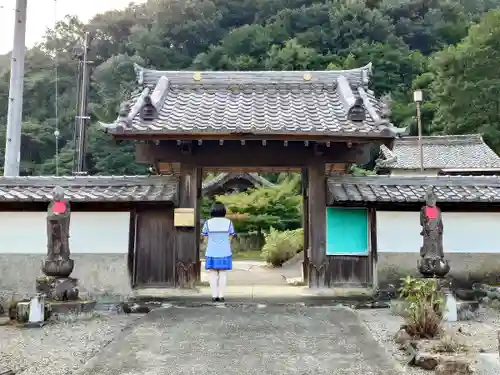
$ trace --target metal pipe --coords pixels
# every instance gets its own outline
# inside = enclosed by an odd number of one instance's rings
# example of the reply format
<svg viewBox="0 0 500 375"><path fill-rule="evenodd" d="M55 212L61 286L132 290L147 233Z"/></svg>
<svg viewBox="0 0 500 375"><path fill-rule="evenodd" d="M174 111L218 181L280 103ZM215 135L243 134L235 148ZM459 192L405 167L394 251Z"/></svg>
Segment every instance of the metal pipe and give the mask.
<svg viewBox="0 0 500 375"><path fill-rule="evenodd" d="M80 59L77 63L77 75L76 96L75 100L76 114L74 121L73 134L72 140L73 148L73 158L72 173L75 174L77 169L78 159L78 137L79 125L80 123L78 113L79 115L79 106L81 94L81 83L82 79L81 72L82 69L81 62Z"/></svg>
<svg viewBox="0 0 500 375"><path fill-rule="evenodd" d="M420 103L418 100L416 103L417 114L418 134L418 140L420 155L420 171L424 173L424 154L423 150L422 131L421 110Z"/></svg>
<svg viewBox="0 0 500 375"><path fill-rule="evenodd" d="M6 144L5 148L4 175L10 177L19 176L20 166L21 133L22 125L23 97L24 73L25 46L26 30L27 0L16 0L15 19L13 45L11 60L11 67L7 121Z"/></svg>

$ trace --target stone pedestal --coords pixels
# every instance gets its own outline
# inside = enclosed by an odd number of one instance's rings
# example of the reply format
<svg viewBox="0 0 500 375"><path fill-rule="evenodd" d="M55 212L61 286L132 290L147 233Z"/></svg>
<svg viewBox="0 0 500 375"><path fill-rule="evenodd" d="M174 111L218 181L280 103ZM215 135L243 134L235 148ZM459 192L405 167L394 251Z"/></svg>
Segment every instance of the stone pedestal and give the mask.
<svg viewBox="0 0 500 375"><path fill-rule="evenodd" d="M61 301L77 301L79 292L77 286L78 280L74 278L64 277L43 276L36 279L36 292L44 295L46 299L50 300Z"/></svg>
<svg viewBox="0 0 500 375"><path fill-rule="evenodd" d="M68 278L72 272L74 268L74 261L71 259L60 259L54 260L50 259L46 259L42 264L41 271L46 275L55 277Z"/></svg>
<svg viewBox="0 0 500 375"><path fill-rule="evenodd" d="M447 275L450 270L450 266L447 260L439 258L420 258L417 263L417 268L421 275L426 278L439 278L437 279L443 278Z"/></svg>

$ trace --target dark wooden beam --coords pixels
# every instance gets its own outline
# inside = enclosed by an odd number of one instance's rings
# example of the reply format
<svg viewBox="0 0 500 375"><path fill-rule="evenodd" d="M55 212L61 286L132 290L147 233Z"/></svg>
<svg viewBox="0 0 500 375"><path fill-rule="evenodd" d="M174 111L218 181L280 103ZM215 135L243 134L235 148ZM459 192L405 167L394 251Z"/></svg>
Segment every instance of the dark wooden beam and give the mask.
<svg viewBox="0 0 500 375"><path fill-rule="evenodd" d="M309 280L309 225L309 213L308 206L309 208L308 191L308 177L307 168L302 168L301 173L302 188L303 206L303 219L304 243L304 248L303 271L303 275L304 281Z"/></svg>
<svg viewBox="0 0 500 375"><path fill-rule="evenodd" d="M239 141L243 140L248 141L254 140L263 141L301 141L343 143L350 141L353 143L364 142L371 142L378 141L383 143L388 146L392 144L394 137L390 135L385 136L369 134L365 135L359 133L357 134L333 135L315 134L224 134L198 134L194 133L190 134L119 134L111 134L115 140L135 140L144 141L155 140L168 141L175 140L210 141L217 140L228 141L235 140Z"/></svg>
<svg viewBox="0 0 500 375"><path fill-rule="evenodd" d="M373 287L376 288L378 285L378 270L377 266L378 260L377 234L377 229L376 210L373 206L368 209L369 240L370 251L369 258L371 261L371 282Z"/></svg>
<svg viewBox="0 0 500 375"><path fill-rule="evenodd" d="M315 163L311 163L308 169L308 183L309 239L309 245L311 250L309 260L310 264L309 273L309 287L325 287L325 277L327 269L326 250L326 186L325 165L317 160Z"/></svg>
<svg viewBox="0 0 500 375"><path fill-rule="evenodd" d="M196 168L196 182L197 184L196 189L197 189L196 193L195 222L196 249L196 281L199 282L201 281L201 268L200 247L201 225L200 227L201 209L202 186L203 178L203 168Z"/></svg>
<svg viewBox="0 0 500 375"><path fill-rule="evenodd" d="M147 143L140 143L136 145L136 161L140 163L153 164L157 162L162 163L171 163L192 164L202 167L303 167L315 162L328 163L347 163L366 164L370 158L370 145L357 143L350 148L344 143L336 143L328 147L324 144L315 144L315 147L306 147L303 142L291 142L285 147L283 142L269 142L264 146L259 142L246 142L245 146L238 142L225 142L222 146L215 142L205 142L201 145L192 143L191 147L183 146L178 146L176 142L164 142L159 145Z"/></svg>
<svg viewBox="0 0 500 375"><path fill-rule="evenodd" d="M135 259L136 237L136 210L132 209L130 213L129 224L129 234L128 253L127 262L130 282L130 286L135 287L135 266L136 264Z"/></svg>

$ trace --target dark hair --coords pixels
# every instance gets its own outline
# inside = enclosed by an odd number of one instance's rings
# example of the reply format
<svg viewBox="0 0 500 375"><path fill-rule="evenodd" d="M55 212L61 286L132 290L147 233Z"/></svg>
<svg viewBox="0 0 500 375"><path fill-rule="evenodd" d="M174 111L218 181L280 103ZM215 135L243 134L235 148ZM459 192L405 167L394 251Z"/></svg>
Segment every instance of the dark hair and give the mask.
<svg viewBox="0 0 500 375"><path fill-rule="evenodd" d="M211 209L210 214L211 217L225 217L226 215L226 210L225 205L219 202L215 202Z"/></svg>

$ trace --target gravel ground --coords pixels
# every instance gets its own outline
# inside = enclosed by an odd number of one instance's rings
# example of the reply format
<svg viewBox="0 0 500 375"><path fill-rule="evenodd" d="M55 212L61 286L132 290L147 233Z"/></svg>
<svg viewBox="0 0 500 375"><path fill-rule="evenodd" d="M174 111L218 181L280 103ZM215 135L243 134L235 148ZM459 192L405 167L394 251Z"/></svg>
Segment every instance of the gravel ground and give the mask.
<svg viewBox="0 0 500 375"><path fill-rule="evenodd" d="M41 328L27 329L18 328L11 326L0 326L0 369L4 368L13 370L17 375L69 375L78 369L118 335L122 330L141 317L137 315L119 315L115 313L93 313L79 316L69 316L57 321L52 322Z"/></svg>
<svg viewBox="0 0 500 375"><path fill-rule="evenodd" d="M403 354L396 346L393 340L394 334L399 330L403 320L401 317L393 315L389 309L367 309L365 310L357 310L359 316L372 334L373 338L382 345L388 354L389 357L392 357L398 361L400 365L400 371L402 374L415 375L428 375L428 371L418 368L410 367L406 365L406 360Z"/></svg>
<svg viewBox="0 0 500 375"><path fill-rule="evenodd" d="M476 315L476 319L469 321L461 321L454 323L445 323L445 330L449 332L456 332L461 331L460 335L465 343L472 348L471 355L475 352L485 352L498 353L497 333L500 329L500 315L498 311L488 308L480 308ZM393 339L395 334L403 323L403 319L391 313L390 309L368 309L366 310L358 310L358 314L370 331L375 339L382 344L388 353L400 362L405 374L412 375L420 375L429 374L429 372L419 368L407 366L407 358L396 346Z"/></svg>

